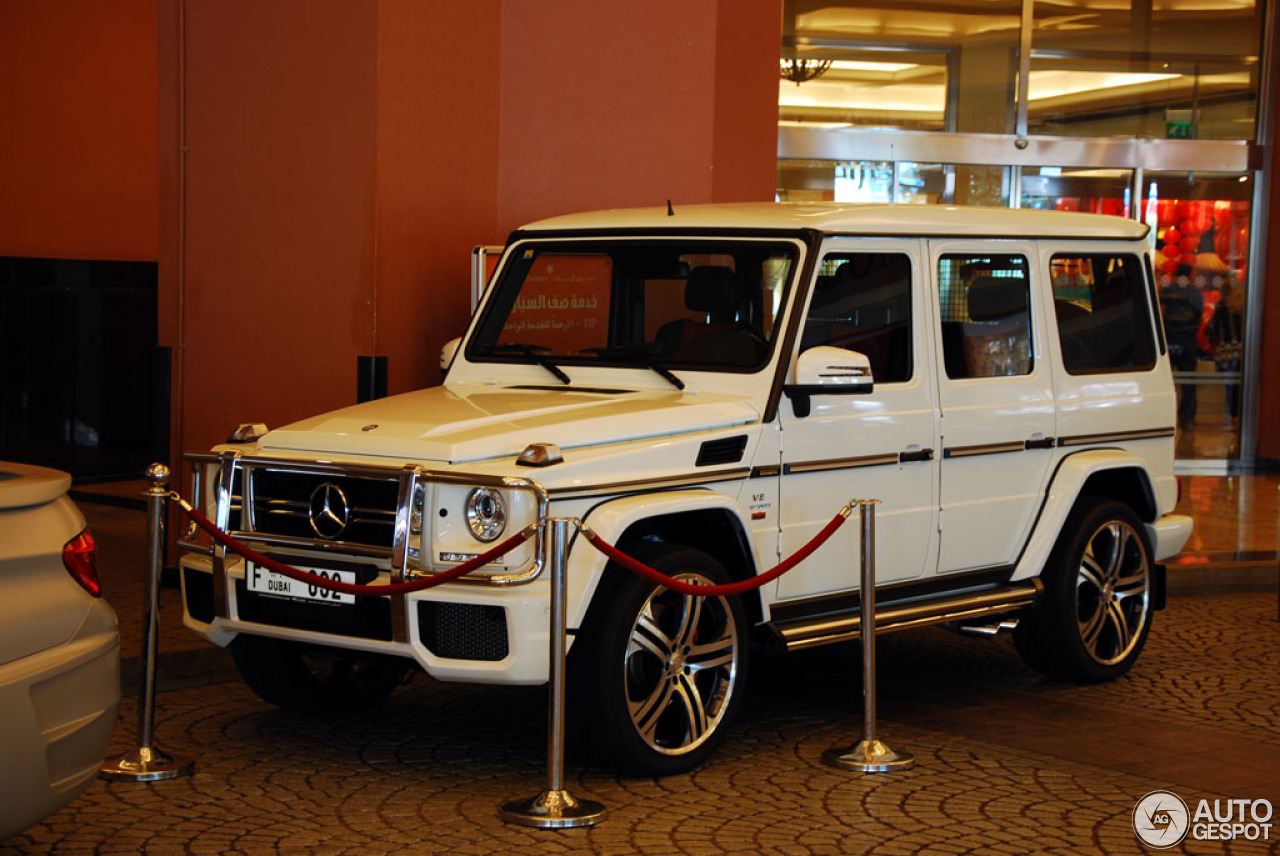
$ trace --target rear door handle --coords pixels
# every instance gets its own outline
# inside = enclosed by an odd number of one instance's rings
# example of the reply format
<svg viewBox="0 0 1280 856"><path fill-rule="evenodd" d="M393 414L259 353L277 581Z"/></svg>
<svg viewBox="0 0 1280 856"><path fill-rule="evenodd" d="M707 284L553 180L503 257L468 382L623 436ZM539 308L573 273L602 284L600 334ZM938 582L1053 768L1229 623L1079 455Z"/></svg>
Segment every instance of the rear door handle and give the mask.
<svg viewBox="0 0 1280 856"><path fill-rule="evenodd" d="M1025 441L1024 446L1025 450L1040 449L1050 449L1055 447L1057 441L1052 437L1036 437Z"/></svg>
<svg viewBox="0 0 1280 856"><path fill-rule="evenodd" d="M928 461L933 459L933 451L930 447L925 449L911 449L903 451L899 454L899 459L900 463L911 462Z"/></svg>

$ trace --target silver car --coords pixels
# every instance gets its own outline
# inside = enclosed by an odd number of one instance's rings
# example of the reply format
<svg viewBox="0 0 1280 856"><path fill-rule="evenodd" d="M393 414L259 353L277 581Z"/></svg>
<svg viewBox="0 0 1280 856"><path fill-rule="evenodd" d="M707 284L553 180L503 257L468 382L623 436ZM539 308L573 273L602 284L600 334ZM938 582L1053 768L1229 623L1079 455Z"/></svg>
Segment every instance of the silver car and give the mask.
<svg viewBox="0 0 1280 856"><path fill-rule="evenodd" d="M61 808L89 786L99 769L116 722L120 696L120 647L116 615L102 597L96 569L96 547L81 512L66 495L71 479L66 473L44 468L0 461L0 840L10 837Z"/></svg>

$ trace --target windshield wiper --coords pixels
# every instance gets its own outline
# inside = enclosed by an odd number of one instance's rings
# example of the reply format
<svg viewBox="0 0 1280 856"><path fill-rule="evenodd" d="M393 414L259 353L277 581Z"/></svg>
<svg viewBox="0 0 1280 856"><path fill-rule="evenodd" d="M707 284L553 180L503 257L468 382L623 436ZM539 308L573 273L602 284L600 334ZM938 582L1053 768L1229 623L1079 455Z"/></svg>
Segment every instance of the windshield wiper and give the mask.
<svg viewBox="0 0 1280 856"><path fill-rule="evenodd" d="M679 390L686 389L683 381L668 369L656 362L644 349L632 346L611 346L583 349L587 352L608 356L616 356L633 363L641 365L653 371L666 380Z"/></svg>
<svg viewBox="0 0 1280 856"><path fill-rule="evenodd" d="M542 355L542 352L550 351L550 347L523 343L504 343L492 345L480 345L476 346L477 351L491 355L506 354L518 354L526 357L532 362L546 369L565 385L571 384L571 378L556 365L553 361Z"/></svg>

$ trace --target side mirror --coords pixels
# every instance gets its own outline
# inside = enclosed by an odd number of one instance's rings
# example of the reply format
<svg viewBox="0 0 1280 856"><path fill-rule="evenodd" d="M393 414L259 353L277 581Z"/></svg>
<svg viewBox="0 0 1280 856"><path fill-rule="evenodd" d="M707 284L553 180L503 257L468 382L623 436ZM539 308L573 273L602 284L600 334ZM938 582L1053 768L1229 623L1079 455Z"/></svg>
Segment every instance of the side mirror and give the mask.
<svg viewBox="0 0 1280 856"><path fill-rule="evenodd" d="M797 359L795 370L796 383L784 386L784 392L792 402L797 417L809 416L812 395L846 395L871 393L874 388L874 380L869 358L861 353L831 346L817 346L802 352Z"/></svg>
<svg viewBox="0 0 1280 856"><path fill-rule="evenodd" d="M440 362L440 367L442 371L446 373L451 365L462 343L462 338L454 338L444 344L441 351Z"/></svg>

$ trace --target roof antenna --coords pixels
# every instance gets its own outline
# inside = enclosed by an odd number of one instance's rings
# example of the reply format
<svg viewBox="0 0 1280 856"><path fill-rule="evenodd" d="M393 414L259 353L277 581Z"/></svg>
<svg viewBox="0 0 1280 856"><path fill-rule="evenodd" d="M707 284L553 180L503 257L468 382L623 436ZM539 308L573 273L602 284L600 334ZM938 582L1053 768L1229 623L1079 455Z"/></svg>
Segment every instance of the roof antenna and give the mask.
<svg viewBox="0 0 1280 856"><path fill-rule="evenodd" d="M674 216L674 213L671 200L669 198L667 201L667 216Z"/></svg>

